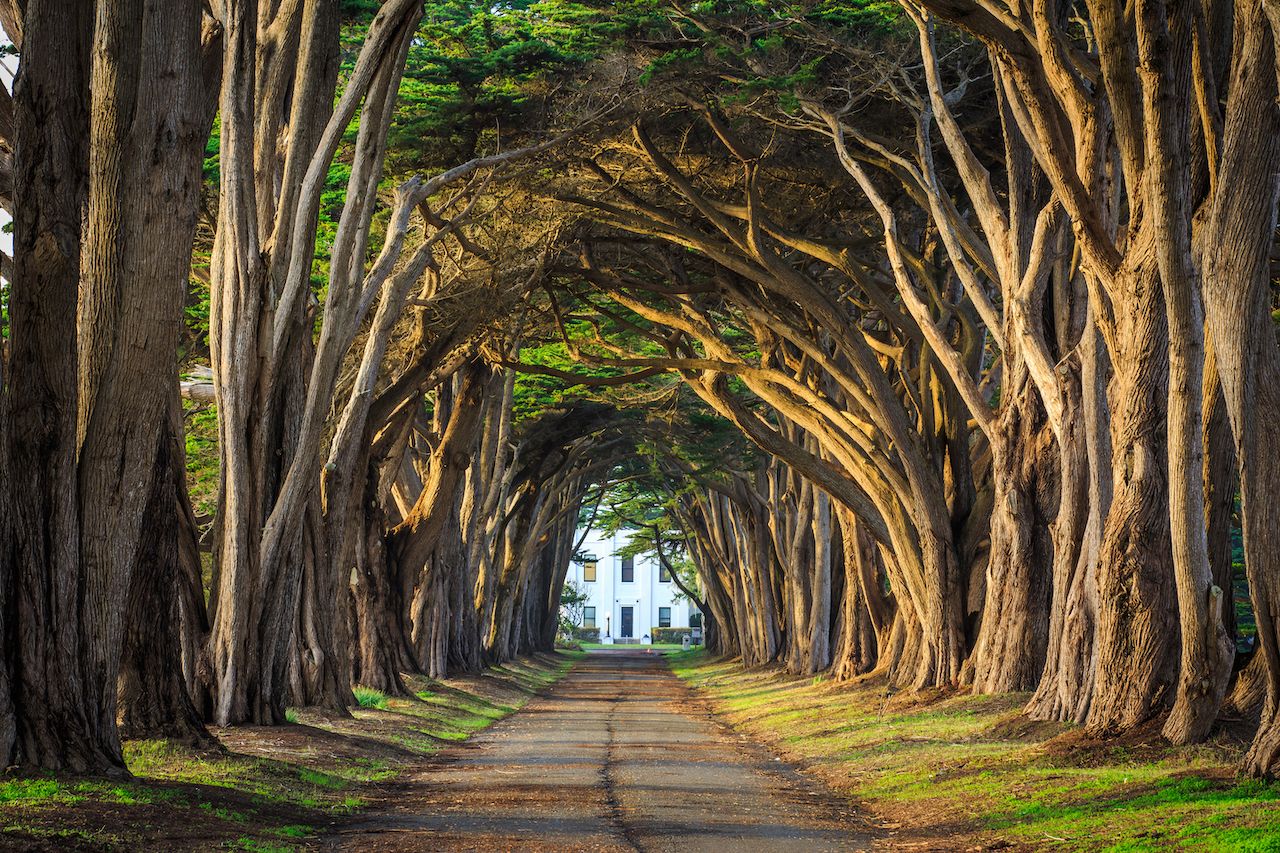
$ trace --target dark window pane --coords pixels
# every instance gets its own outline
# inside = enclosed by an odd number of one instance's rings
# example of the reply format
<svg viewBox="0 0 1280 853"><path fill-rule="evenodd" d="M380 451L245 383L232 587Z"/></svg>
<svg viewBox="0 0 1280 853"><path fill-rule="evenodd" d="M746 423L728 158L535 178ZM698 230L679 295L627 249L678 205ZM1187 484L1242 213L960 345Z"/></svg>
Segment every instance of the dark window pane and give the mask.
<svg viewBox="0 0 1280 853"><path fill-rule="evenodd" d="M589 606L583 608L583 628L592 628L596 627L596 608Z"/></svg>
<svg viewBox="0 0 1280 853"><path fill-rule="evenodd" d="M621 578L622 582L634 582L634 557L623 557L621 561Z"/></svg>
<svg viewBox="0 0 1280 853"><path fill-rule="evenodd" d="M671 582L671 575L666 565L662 564L660 568L660 582L665 583Z"/></svg>
<svg viewBox="0 0 1280 853"><path fill-rule="evenodd" d="M659 627L667 628L671 626L671 607L659 607Z"/></svg>

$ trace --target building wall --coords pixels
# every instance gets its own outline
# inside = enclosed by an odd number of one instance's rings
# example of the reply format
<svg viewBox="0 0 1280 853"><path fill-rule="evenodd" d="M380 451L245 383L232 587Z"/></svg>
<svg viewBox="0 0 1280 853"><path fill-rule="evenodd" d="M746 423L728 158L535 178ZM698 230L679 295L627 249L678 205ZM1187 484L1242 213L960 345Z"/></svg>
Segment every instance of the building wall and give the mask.
<svg viewBox="0 0 1280 853"><path fill-rule="evenodd" d="M659 561L654 553L636 555L634 563L634 582L621 582L621 560L615 553L627 543L627 533L607 535L595 530L587 531L581 551L586 555L594 555L597 563L596 582L589 582L584 580L584 564L573 562L568 566L566 577L587 593L586 607L596 607L596 624L600 629L603 642L620 637L622 606L634 607L634 638L641 639L659 624L659 607L672 607L671 626L679 628L690 626L689 614L694 607L672 582L661 582Z"/></svg>

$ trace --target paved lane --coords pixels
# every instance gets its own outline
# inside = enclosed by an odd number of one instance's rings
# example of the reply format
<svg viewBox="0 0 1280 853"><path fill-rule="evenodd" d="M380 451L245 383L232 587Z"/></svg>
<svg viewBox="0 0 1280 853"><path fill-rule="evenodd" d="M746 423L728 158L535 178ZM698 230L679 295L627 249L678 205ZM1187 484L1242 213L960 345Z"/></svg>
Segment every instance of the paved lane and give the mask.
<svg viewBox="0 0 1280 853"><path fill-rule="evenodd" d="M870 839L840 800L758 748L740 741L710 719L658 656L613 651L590 654L546 694L461 747L447 751L410 779L395 803L342 830L337 849L388 851L482 850L497 851L813 851L866 849Z"/></svg>

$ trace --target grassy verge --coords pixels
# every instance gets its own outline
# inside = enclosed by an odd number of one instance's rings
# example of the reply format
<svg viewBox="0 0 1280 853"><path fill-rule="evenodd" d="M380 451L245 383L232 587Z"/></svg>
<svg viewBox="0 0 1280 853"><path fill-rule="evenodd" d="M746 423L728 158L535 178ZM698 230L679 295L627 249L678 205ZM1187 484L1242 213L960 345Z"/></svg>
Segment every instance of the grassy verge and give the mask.
<svg viewBox="0 0 1280 853"><path fill-rule="evenodd" d="M762 741L824 778L837 790L862 804L885 831L885 846L892 849L1024 849L1137 851L1192 850L1221 851L1280 851L1280 786L1238 778L1234 770L1242 744L1225 734L1196 747L1178 748L1161 741L1156 728L1121 741L1093 742L1066 725L1032 723L1019 714L1027 695L978 696L937 693L929 696L885 695L883 682L837 685L819 678L795 678L773 671L745 671L695 651L668 654L674 671L709 700L728 724Z"/></svg>
<svg viewBox="0 0 1280 853"><path fill-rule="evenodd" d="M126 759L135 778L127 782L87 780L56 776L0 777L0 850L198 850L293 851L360 808L385 784L425 757L488 726L520 708L534 693L559 679L582 653L569 652L497 666L480 676L434 681L415 677L408 682L414 698L397 698L361 688L356 694L361 706L348 718L290 709L290 726L216 729L226 752L198 751L164 741L126 742Z"/></svg>

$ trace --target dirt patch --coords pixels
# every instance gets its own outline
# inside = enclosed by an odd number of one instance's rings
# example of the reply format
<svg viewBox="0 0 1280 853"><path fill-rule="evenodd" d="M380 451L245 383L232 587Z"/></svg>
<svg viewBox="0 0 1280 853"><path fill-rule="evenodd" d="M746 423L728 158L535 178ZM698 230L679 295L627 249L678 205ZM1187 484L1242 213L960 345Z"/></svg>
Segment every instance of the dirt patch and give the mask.
<svg viewBox="0 0 1280 853"><path fill-rule="evenodd" d="M1036 721L1019 712L1010 714L1000 719L982 734L983 739L1028 743L1040 743L1062 735L1070 730L1069 724L1051 721Z"/></svg>
<svg viewBox="0 0 1280 853"><path fill-rule="evenodd" d="M1110 765L1121 760L1135 762L1158 761L1177 751L1161 734L1163 719L1157 718L1140 725L1125 733L1096 736L1081 728L1069 730L1045 742L1042 746L1043 754L1057 763L1067 766L1082 767L1096 767Z"/></svg>

